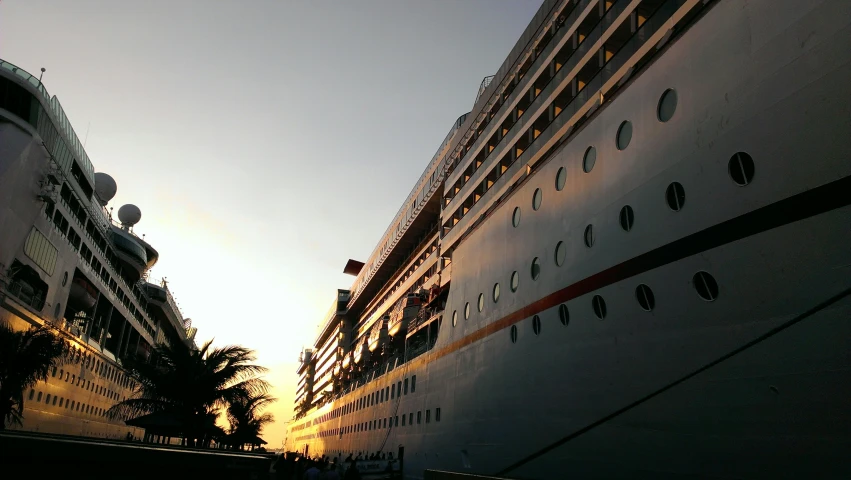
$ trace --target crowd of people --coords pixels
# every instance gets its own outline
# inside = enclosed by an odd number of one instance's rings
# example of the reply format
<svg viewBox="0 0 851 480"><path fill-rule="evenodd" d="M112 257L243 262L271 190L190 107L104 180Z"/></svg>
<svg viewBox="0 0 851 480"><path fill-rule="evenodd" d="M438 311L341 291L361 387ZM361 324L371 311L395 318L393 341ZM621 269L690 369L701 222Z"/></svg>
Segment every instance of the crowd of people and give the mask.
<svg viewBox="0 0 851 480"><path fill-rule="evenodd" d="M294 452L289 452L280 456L273 466L276 478L283 480L361 480L361 475L358 468L358 462L377 461L387 461L384 478L391 479L396 478L397 471L393 469L394 460L392 452L388 453L377 452L369 454L365 452L351 453L341 462L338 457L330 458L325 456L310 458ZM374 472L379 474L383 472Z"/></svg>

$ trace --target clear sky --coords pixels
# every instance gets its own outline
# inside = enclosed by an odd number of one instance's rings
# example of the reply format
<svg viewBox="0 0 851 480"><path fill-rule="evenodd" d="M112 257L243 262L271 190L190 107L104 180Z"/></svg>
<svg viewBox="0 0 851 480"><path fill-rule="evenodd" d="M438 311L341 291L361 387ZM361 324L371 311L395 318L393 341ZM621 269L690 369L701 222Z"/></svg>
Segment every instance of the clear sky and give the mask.
<svg viewBox="0 0 851 480"><path fill-rule="evenodd" d="M263 434L273 449L280 446L292 409L298 352L312 343L317 326L335 298L337 288L349 288L354 278L341 273L347 258L365 261L456 118L471 109L481 78L494 74L540 5L540 0L340 0L336 1L188 0L0 0L0 57L36 75L45 66L44 83L50 93L58 96L96 168L115 177L119 191L111 206L136 203L143 215L135 230L161 252L152 277L166 277L185 315L192 318L202 340L214 337L217 344L236 343L256 349L280 400L273 409L278 421Z"/></svg>

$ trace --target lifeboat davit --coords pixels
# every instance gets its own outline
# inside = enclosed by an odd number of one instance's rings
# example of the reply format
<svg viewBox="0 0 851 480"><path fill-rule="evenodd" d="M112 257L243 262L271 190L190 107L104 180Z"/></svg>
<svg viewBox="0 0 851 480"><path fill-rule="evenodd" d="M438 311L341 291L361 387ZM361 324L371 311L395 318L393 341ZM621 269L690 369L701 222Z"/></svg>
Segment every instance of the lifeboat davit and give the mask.
<svg viewBox="0 0 851 480"><path fill-rule="evenodd" d="M353 361L357 364L367 361L370 357L370 352L367 347L367 343L363 342L356 347L353 356Z"/></svg>
<svg viewBox="0 0 851 480"><path fill-rule="evenodd" d="M418 295L411 293L402 299L395 305L390 317L388 324L388 335L395 336L400 332L406 331L410 321L416 317L422 306L422 298Z"/></svg>
<svg viewBox="0 0 851 480"><path fill-rule="evenodd" d="M368 347L370 352L374 352L381 346L388 342L388 327L389 315L385 315L374 325L370 334L368 342Z"/></svg>
<svg viewBox="0 0 851 480"><path fill-rule="evenodd" d="M97 289L83 277L74 277L71 284L68 302L72 310L78 311L84 311L90 309L95 305L98 293Z"/></svg>

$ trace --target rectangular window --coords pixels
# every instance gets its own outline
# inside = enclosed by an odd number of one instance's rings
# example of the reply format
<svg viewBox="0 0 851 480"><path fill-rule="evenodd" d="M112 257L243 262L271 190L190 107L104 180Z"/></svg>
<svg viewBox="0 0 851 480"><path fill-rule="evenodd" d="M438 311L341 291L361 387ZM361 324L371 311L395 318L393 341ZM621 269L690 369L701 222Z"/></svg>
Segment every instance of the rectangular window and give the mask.
<svg viewBox="0 0 851 480"><path fill-rule="evenodd" d="M385 419L387 418L383 419L383 428L387 428L387 419Z"/></svg>
<svg viewBox="0 0 851 480"><path fill-rule="evenodd" d="M441 410L440 408L436 408L435 411L435 420L436 422L440 422L441 416Z"/></svg>
<svg viewBox="0 0 851 480"><path fill-rule="evenodd" d="M390 392L390 388L389 386L385 388L385 399L389 399L390 398L389 396Z"/></svg>
<svg viewBox="0 0 851 480"><path fill-rule="evenodd" d="M394 384L390 390L390 398L393 399L395 398L395 393L396 391L395 386Z"/></svg>
<svg viewBox="0 0 851 480"><path fill-rule="evenodd" d="M40 231L33 227L25 242L24 249L24 253L46 273L52 276L54 272L58 255L58 251Z"/></svg>
<svg viewBox="0 0 851 480"><path fill-rule="evenodd" d="M408 380L406 377L404 380L404 394L407 395L408 391Z"/></svg>
<svg viewBox="0 0 851 480"><path fill-rule="evenodd" d="M402 426L405 426L406 424L406 415L403 414L402 417Z"/></svg>
<svg viewBox="0 0 851 480"><path fill-rule="evenodd" d="M382 403L384 402L384 391L383 389L380 391L379 402Z"/></svg>
<svg viewBox="0 0 851 480"><path fill-rule="evenodd" d="M426 413L425 420L427 424L430 423L431 417L430 413L430 409L425 411L427 412Z"/></svg>
<svg viewBox="0 0 851 480"><path fill-rule="evenodd" d="M397 414L395 417L394 426L397 427L399 426L399 417Z"/></svg>
<svg viewBox="0 0 851 480"><path fill-rule="evenodd" d="M412 411L409 415L409 424L412 425L413 425L413 413Z"/></svg>
<svg viewBox="0 0 851 480"><path fill-rule="evenodd" d="M417 414L417 424L421 424L422 418L422 411L418 411Z"/></svg>
<svg viewBox="0 0 851 480"><path fill-rule="evenodd" d="M397 388L397 396L401 396L402 394L402 382L401 379L398 383Z"/></svg>
<svg viewBox="0 0 851 480"><path fill-rule="evenodd" d="M413 375L411 379L411 393L414 393L416 388L416 375Z"/></svg>

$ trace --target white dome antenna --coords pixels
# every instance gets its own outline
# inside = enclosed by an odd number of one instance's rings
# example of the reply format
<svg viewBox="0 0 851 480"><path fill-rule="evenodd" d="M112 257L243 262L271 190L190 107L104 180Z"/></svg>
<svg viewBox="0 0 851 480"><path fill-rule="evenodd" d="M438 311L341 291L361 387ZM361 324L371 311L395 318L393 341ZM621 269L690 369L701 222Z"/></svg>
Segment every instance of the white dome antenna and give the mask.
<svg viewBox="0 0 851 480"><path fill-rule="evenodd" d="M118 215L119 220L125 229L133 226L138 223L141 219L141 210L137 206L130 204L126 204L119 208Z"/></svg>
<svg viewBox="0 0 851 480"><path fill-rule="evenodd" d="M95 192L102 206L105 206L117 194L117 186L115 180L109 175L102 172L95 173Z"/></svg>

